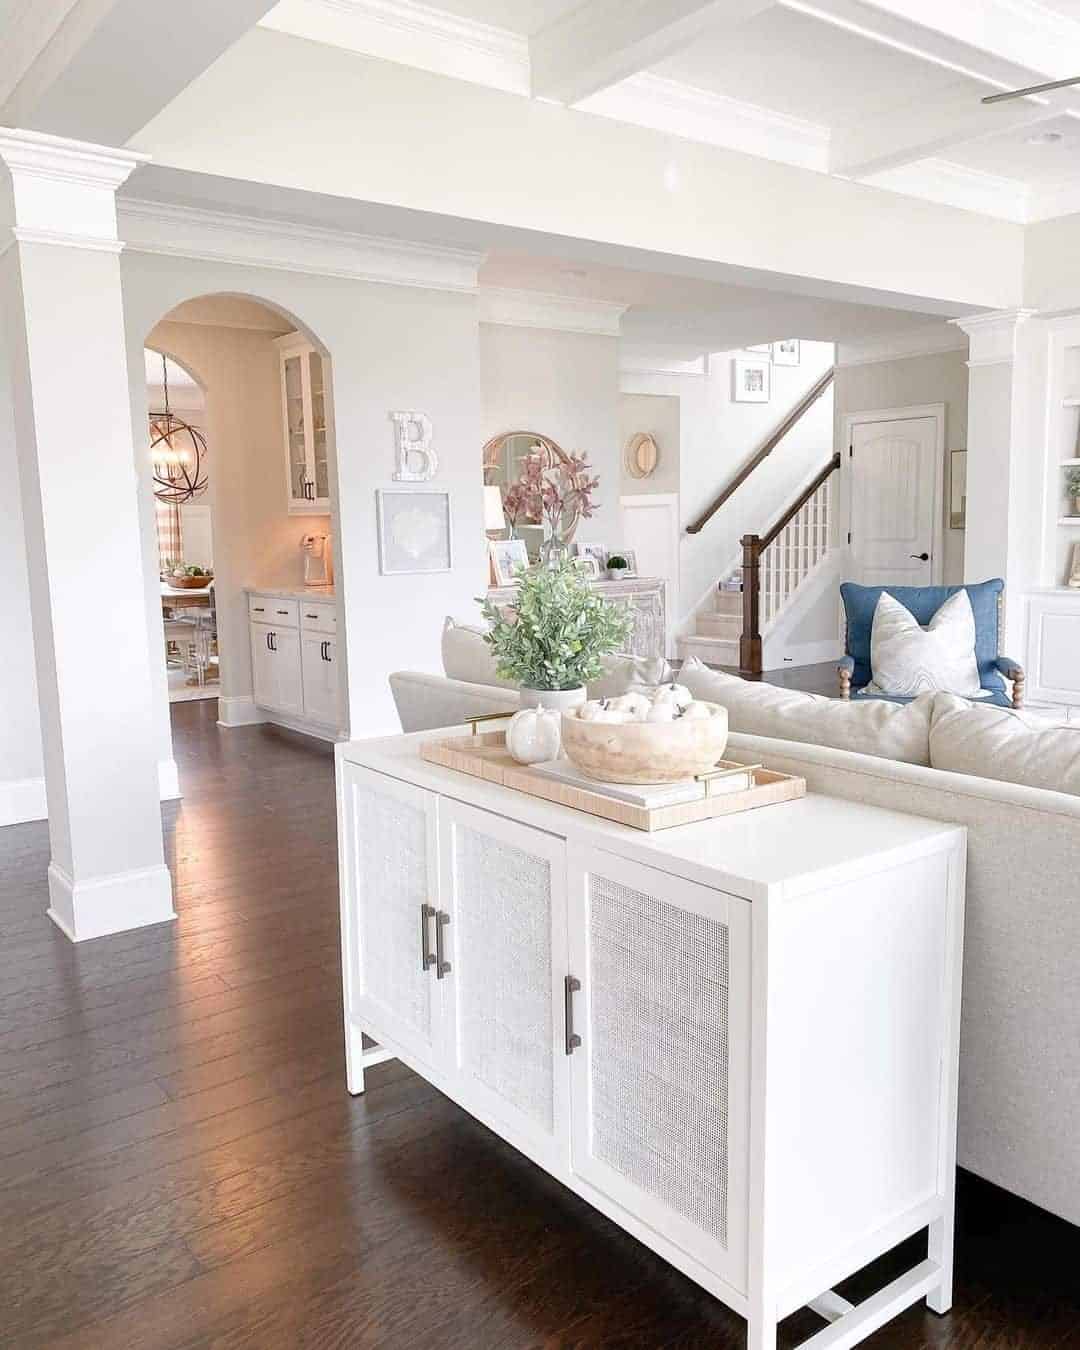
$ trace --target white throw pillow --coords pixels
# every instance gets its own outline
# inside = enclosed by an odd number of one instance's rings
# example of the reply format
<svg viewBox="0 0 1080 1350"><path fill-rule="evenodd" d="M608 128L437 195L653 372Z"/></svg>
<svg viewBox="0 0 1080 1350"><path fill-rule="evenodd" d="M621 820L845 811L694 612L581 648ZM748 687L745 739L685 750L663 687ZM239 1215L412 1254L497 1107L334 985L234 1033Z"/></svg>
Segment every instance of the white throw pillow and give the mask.
<svg viewBox="0 0 1080 1350"><path fill-rule="evenodd" d="M444 623L441 648L444 672L449 679L504 688L517 688L516 682L499 678L496 671L496 659L491 649L484 640L486 629L460 624L448 615Z"/></svg>
<svg viewBox="0 0 1080 1350"><path fill-rule="evenodd" d="M820 745L925 766L929 765L929 731L932 696L923 696L906 705L874 700L850 702L746 680L708 668L695 658L687 658L677 677L695 698L720 703L729 710L729 731Z"/></svg>
<svg viewBox="0 0 1080 1350"><path fill-rule="evenodd" d="M961 590L945 601L926 628L921 627L909 610L887 591L881 593L874 612L871 639L871 683L866 687L870 692L911 697L925 693L943 691L971 698L986 697L988 692L981 689L975 650L975 620L967 590Z"/></svg>
<svg viewBox="0 0 1080 1350"><path fill-rule="evenodd" d="M1080 724L1056 725L1036 715L1004 708L975 706L950 694L938 694L934 701L930 735L931 763L935 768L1080 796Z"/></svg>

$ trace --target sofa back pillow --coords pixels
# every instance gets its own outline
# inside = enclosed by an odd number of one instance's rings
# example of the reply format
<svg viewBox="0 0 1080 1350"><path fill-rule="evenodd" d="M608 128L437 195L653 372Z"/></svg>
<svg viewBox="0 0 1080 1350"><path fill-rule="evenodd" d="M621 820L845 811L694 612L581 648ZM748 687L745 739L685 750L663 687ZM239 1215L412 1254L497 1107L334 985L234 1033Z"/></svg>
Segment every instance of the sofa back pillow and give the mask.
<svg viewBox="0 0 1080 1350"><path fill-rule="evenodd" d="M906 705L876 700L849 702L742 679L711 669L692 657L684 663L677 677L695 698L722 704L728 710L730 731L820 745L923 766L930 765L929 744L930 716L934 695L924 694Z"/></svg>
<svg viewBox="0 0 1080 1350"><path fill-rule="evenodd" d="M517 688L516 682L499 678L496 668L497 664L494 654L484 639L486 629L459 623L448 615L443 628L441 650L444 673L450 679L471 683L506 688Z"/></svg>
<svg viewBox="0 0 1080 1350"><path fill-rule="evenodd" d="M930 762L935 768L1080 796L1080 724L1055 724L1023 711L975 705L949 694L938 694L934 700L930 731Z"/></svg>

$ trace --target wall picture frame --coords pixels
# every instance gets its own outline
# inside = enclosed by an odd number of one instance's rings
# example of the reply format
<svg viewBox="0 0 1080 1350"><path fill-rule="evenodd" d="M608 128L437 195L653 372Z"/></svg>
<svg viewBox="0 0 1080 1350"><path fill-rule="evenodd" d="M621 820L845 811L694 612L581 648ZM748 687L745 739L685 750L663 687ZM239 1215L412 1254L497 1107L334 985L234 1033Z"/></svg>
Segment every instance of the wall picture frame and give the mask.
<svg viewBox="0 0 1080 1350"><path fill-rule="evenodd" d="M494 584L501 587L514 585L516 581L515 572L518 568L529 566L529 558L525 541L519 538L489 541L489 553Z"/></svg>
<svg viewBox="0 0 1080 1350"><path fill-rule="evenodd" d="M950 452L950 488L949 529L964 530L966 526L966 468L967 452L965 448Z"/></svg>
<svg viewBox="0 0 1080 1350"><path fill-rule="evenodd" d="M590 554L581 554L574 557L573 561L578 570L586 577L591 580L599 580L601 575L601 567L596 557Z"/></svg>
<svg viewBox="0 0 1080 1350"><path fill-rule="evenodd" d="M601 545L595 543L581 542L576 542L574 546L574 559L592 558L596 562L598 571L602 571L606 566L607 550Z"/></svg>
<svg viewBox="0 0 1080 1350"><path fill-rule="evenodd" d="M394 575L451 571L453 564L451 503L448 491L407 489L380 489L376 491L379 564L381 575Z"/></svg>
<svg viewBox="0 0 1080 1350"><path fill-rule="evenodd" d="M772 343L772 356L773 364L777 366L798 366L801 362L801 343L799 339L785 339Z"/></svg>
<svg viewBox="0 0 1080 1350"><path fill-rule="evenodd" d="M747 358L735 357L732 363L732 398L734 402L768 403L771 397L771 361L759 358Z"/></svg>

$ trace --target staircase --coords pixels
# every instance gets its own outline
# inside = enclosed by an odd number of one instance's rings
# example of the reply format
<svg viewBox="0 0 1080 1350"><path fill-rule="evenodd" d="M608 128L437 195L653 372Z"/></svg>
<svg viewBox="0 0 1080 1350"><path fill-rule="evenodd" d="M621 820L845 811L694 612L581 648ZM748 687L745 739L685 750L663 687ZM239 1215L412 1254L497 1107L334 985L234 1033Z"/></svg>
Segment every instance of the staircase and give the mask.
<svg viewBox="0 0 1080 1350"><path fill-rule="evenodd" d="M832 546L833 476L842 462L836 453L762 535L750 534L743 536L741 567L734 559L704 607L694 617L694 629L677 640L681 657L694 656L709 664L738 667L743 674L756 674L769 667L770 648L782 650L781 636L792 627L798 605L819 593L822 584L834 583L835 550ZM697 534L833 382L833 369L821 378L779 428L696 522L687 531ZM773 664L778 665L788 658L775 654Z"/></svg>

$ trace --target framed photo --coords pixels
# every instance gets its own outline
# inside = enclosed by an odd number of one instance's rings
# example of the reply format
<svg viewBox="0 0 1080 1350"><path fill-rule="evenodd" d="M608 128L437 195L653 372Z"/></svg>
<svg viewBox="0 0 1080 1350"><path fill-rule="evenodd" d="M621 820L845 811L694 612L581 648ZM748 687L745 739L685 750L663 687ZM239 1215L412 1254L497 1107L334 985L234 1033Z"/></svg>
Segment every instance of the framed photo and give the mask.
<svg viewBox="0 0 1080 1350"><path fill-rule="evenodd" d="M733 371L733 401L764 403L769 401L771 396L771 362L758 358L734 358L732 363Z"/></svg>
<svg viewBox="0 0 1080 1350"><path fill-rule="evenodd" d="M950 529L962 530L966 528L966 450L953 450L950 456L950 492L949 525Z"/></svg>
<svg viewBox="0 0 1080 1350"><path fill-rule="evenodd" d="M376 490L380 573L384 575L448 571L452 569L451 509L449 491L402 490Z"/></svg>
<svg viewBox="0 0 1080 1350"><path fill-rule="evenodd" d="M744 350L755 353L763 354L771 356L772 350L772 343L748 345Z"/></svg>
<svg viewBox="0 0 1080 1350"><path fill-rule="evenodd" d="M611 556L622 556L626 561L627 565L626 569L622 572L622 576L627 577L633 577L637 575L637 566L636 551L629 549L619 549L611 551Z"/></svg>
<svg viewBox="0 0 1080 1350"><path fill-rule="evenodd" d="M787 339L778 341L772 344L772 359L774 364L778 366L798 366L801 361L801 344L799 339Z"/></svg>
<svg viewBox="0 0 1080 1350"><path fill-rule="evenodd" d="M598 544L577 542L574 546L574 555L576 559L593 558L597 564L598 571L602 571L606 565L607 552L604 547Z"/></svg>
<svg viewBox="0 0 1080 1350"><path fill-rule="evenodd" d="M577 554L574 559L577 569L585 576L593 580L599 579L601 575L601 567L595 556L591 554Z"/></svg>
<svg viewBox="0 0 1080 1350"><path fill-rule="evenodd" d="M498 586L509 586L515 584L516 579L514 573L519 567L528 567L529 559L525 541L518 538L514 539L491 541L489 547L494 582Z"/></svg>

